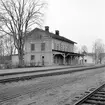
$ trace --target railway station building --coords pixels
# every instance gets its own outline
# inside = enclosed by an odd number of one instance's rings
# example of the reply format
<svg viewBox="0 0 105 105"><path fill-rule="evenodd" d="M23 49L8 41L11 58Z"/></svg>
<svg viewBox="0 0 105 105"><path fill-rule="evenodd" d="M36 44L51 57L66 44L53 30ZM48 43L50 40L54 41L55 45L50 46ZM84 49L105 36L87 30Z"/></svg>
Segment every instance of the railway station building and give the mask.
<svg viewBox="0 0 105 105"><path fill-rule="evenodd" d="M56 29L55 33L51 33L49 30L49 26L45 26L45 29L44 30L37 28L36 28L30 32L28 34L26 38L25 45L24 61L26 65L31 65L35 66L40 65L44 66L51 65L71 65L78 64L78 60L80 56L82 56L81 54L75 53L74 52L74 44L75 44L77 43L64 37L59 34L61 33L57 30ZM12 62L15 62L15 58L14 61Z"/></svg>

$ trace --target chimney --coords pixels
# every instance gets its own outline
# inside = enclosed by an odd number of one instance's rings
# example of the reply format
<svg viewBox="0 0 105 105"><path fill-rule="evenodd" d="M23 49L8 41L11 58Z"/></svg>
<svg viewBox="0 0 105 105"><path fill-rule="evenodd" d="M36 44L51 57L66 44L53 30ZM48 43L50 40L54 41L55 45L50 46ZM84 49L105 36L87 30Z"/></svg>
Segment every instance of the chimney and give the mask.
<svg viewBox="0 0 105 105"><path fill-rule="evenodd" d="M49 33L49 26L45 26L45 31L48 31Z"/></svg>
<svg viewBox="0 0 105 105"><path fill-rule="evenodd" d="M55 30L55 34L58 35L59 35L59 30Z"/></svg>

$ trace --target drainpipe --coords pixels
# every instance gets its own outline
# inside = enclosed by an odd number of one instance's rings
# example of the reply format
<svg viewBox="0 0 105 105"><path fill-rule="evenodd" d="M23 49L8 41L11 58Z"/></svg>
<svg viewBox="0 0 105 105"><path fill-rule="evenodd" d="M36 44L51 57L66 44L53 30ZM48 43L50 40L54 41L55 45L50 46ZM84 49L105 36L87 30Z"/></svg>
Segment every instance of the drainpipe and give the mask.
<svg viewBox="0 0 105 105"><path fill-rule="evenodd" d="M72 63L72 55L71 57L71 65Z"/></svg>
<svg viewBox="0 0 105 105"><path fill-rule="evenodd" d="M62 56L64 57L63 62L64 66L65 64L65 54Z"/></svg>

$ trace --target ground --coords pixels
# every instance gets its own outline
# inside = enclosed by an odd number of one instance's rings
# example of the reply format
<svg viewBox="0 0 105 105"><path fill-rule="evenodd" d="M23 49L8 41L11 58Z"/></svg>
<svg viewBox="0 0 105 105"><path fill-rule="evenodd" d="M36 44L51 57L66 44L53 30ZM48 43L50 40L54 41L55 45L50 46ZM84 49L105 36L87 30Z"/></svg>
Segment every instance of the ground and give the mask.
<svg viewBox="0 0 105 105"><path fill-rule="evenodd" d="M46 77L34 79L32 80L21 82L22 81L15 83L17 82L12 83L8 83L3 85L4 84L0 84L0 99L3 100L3 97L7 96L11 97L16 94L21 94L21 96L17 98L11 100L5 101L2 103L0 103L0 105L62 105L69 104L71 105L79 99L75 97L80 97L84 95L85 95L85 91L89 91L90 89L98 86L104 82L105 78L105 68L100 68L102 69L96 69L80 72L68 74L63 75Z"/></svg>

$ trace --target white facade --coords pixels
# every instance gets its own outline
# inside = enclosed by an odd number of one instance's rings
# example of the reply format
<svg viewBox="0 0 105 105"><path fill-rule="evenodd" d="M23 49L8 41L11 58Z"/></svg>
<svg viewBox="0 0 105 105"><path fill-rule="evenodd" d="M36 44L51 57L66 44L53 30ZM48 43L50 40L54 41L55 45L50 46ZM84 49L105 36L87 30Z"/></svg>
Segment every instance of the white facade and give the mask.
<svg viewBox="0 0 105 105"><path fill-rule="evenodd" d="M17 53L16 55L13 55L12 58L12 65L18 65L19 61Z"/></svg>
<svg viewBox="0 0 105 105"><path fill-rule="evenodd" d="M37 28L35 29L31 32L30 32L28 37L27 38L25 42L25 50L24 61L26 65L30 65L31 64L36 66L43 65L51 65L68 64L72 64L72 61L75 61L76 63L77 59L75 56L73 51L74 47L74 43L76 43L65 38L60 36L57 34L58 35L49 32L49 31L38 29ZM14 59L16 59L16 58L15 56L13 59L14 63L16 63L19 61ZM72 55L69 54L72 53ZM33 45L33 49L32 47ZM76 62L75 59L76 58Z"/></svg>
<svg viewBox="0 0 105 105"><path fill-rule="evenodd" d="M25 59L24 57L25 61L26 64L33 62L31 63L35 63L35 65L42 65L43 60L44 58L44 64L47 65L45 64L50 65L53 63L51 62L52 56L51 57L52 53L51 50L52 52L52 44L51 46L52 42L52 39L48 36L45 34L41 32L37 32L36 30L35 34L34 32L32 36L31 34L31 38L30 36L26 41L25 46ZM41 48L41 44L44 43L45 45L45 50L42 51ZM35 47L33 51L31 49L31 44L34 44L34 48ZM35 56L33 60L31 60L31 55L34 55ZM38 36L41 35L41 38Z"/></svg>
<svg viewBox="0 0 105 105"><path fill-rule="evenodd" d="M87 56L84 56L85 63L93 63L94 65L95 62L92 56L91 56L85 55Z"/></svg>

